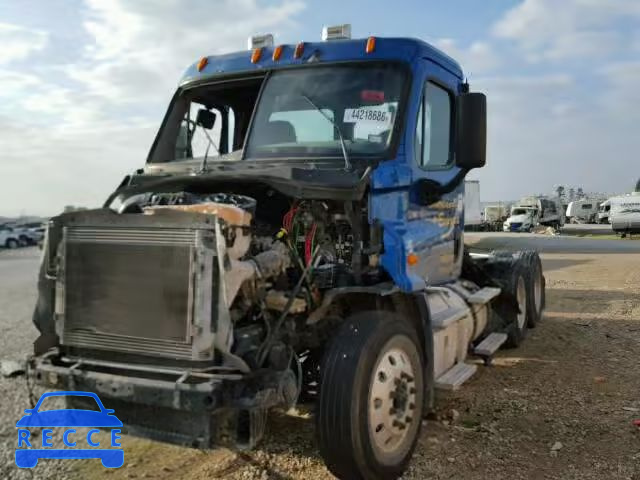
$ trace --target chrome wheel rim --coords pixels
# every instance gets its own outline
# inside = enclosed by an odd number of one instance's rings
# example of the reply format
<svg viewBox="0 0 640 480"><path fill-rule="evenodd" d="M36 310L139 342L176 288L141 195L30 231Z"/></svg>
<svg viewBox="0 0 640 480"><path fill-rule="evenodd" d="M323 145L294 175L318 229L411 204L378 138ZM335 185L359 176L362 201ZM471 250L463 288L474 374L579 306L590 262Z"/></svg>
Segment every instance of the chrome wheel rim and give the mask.
<svg viewBox="0 0 640 480"><path fill-rule="evenodd" d="M521 331L524 328L526 319L526 290L524 278L520 276L517 283L517 300L519 308L519 312L517 316L517 321L518 327Z"/></svg>
<svg viewBox="0 0 640 480"><path fill-rule="evenodd" d="M377 360L373 373L368 401L369 413L369 430L374 448L384 455L393 454L406 445L407 440L411 440L409 433L415 430L412 426L421 419L415 418L417 395L415 378L416 370L411 362L411 356L408 351L392 339Z"/></svg>

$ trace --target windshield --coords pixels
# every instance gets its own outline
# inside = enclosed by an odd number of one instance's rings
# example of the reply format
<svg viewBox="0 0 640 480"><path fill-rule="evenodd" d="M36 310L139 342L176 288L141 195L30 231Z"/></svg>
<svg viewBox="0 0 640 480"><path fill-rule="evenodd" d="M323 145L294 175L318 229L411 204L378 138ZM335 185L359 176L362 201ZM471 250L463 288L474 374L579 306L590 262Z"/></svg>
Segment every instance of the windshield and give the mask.
<svg viewBox="0 0 640 480"><path fill-rule="evenodd" d="M405 81L405 73L396 65L360 64L309 68L274 72L268 79L260 98L247 144L246 158L250 160L260 158L329 156L342 158L340 134L344 137L346 149L350 156L379 156L389 148Z"/></svg>
<svg viewBox="0 0 640 480"><path fill-rule="evenodd" d="M166 116L149 156L148 163L160 163L193 160L203 162L240 161L242 148L246 145L245 160L271 158L343 158L340 136L344 139L345 148L349 157L379 157L385 155L391 144L407 74L397 63L368 62L322 66L308 66L229 80L221 79L179 91Z"/></svg>
<svg viewBox="0 0 640 480"><path fill-rule="evenodd" d="M531 210L521 208L517 208L512 210L512 215L516 216L517 215L527 215L531 213Z"/></svg>

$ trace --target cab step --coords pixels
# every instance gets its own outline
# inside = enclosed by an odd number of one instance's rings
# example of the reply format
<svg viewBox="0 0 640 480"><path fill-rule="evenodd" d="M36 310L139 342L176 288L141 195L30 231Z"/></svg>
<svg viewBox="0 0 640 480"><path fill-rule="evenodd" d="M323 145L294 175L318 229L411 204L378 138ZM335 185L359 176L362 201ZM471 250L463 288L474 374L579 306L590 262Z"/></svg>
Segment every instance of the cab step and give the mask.
<svg viewBox="0 0 640 480"><path fill-rule="evenodd" d="M459 362L442 375L436 380L436 389L455 391L472 376L474 375L477 370L477 365L471 365L463 362Z"/></svg>
<svg viewBox="0 0 640 480"><path fill-rule="evenodd" d="M495 332L490 334L479 344L474 348L473 353L478 356L483 358L486 365L491 364L491 358L505 342L507 339L507 334L503 333Z"/></svg>
<svg viewBox="0 0 640 480"><path fill-rule="evenodd" d="M486 304L501 293L501 289L494 287L484 287L471 295L467 298L467 302L471 304Z"/></svg>

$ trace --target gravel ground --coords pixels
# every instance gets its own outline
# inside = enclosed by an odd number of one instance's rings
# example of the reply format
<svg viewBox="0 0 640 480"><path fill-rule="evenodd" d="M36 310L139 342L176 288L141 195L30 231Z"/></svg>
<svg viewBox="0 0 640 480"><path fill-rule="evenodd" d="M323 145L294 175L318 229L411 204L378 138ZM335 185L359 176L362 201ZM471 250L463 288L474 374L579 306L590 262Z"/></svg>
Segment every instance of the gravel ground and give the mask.
<svg viewBox="0 0 640 480"><path fill-rule="evenodd" d="M37 331L30 321L36 297L36 276L41 252L34 247L11 251L0 249L0 332L0 359L23 360L32 350L32 343L37 336ZM72 466L67 462L52 460L40 463L35 470L21 470L15 467L14 452L17 437L15 424L24 413L24 409L29 408L28 395L24 376L5 378L0 375L0 479L62 479L69 478L68 473ZM45 390L36 388L35 393L37 397Z"/></svg>
<svg viewBox="0 0 640 480"><path fill-rule="evenodd" d="M617 479L640 480L640 432L630 422L640 416L640 363L637 352L640 345L640 254L553 254L543 256L547 280L547 309L544 321L531 333L521 349L500 352L492 368L482 368L460 391L438 398L438 420L426 421L406 479ZM239 479L331 479L315 449L312 418L307 411L273 415L269 435L257 450L244 453L222 449L203 452L125 437L125 467L114 471L102 468L98 461L43 461L31 472L18 472L13 463L15 423L26 406L24 379L0 379L0 478L80 478ZM38 252L34 249L0 253L0 321L5 334L0 338L3 357L19 358L27 352L36 333L29 322L35 293L33 285Z"/></svg>

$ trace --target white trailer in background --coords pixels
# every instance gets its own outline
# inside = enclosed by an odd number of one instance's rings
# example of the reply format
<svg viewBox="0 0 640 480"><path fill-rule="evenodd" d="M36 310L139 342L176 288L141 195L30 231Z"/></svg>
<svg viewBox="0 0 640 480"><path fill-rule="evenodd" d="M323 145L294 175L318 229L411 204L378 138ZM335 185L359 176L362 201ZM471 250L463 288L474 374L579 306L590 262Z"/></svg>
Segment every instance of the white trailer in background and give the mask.
<svg viewBox="0 0 640 480"><path fill-rule="evenodd" d="M613 231L624 236L627 234L640 233L640 191L622 196L614 197L608 200L610 204L609 220L612 226Z"/></svg>
<svg viewBox="0 0 640 480"><path fill-rule="evenodd" d="M602 199L596 199L592 198L590 199L586 198L584 199L576 200L569 203L566 212L566 217L572 223L596 223L599 205L602 201Z"/></svg>
<svg viewBox="0 0 640 480"><path fill-rule="evenodd" d="M465 180L464 210L464 222L465 228L473 230L479 229L483 222L481 205L480 200L480 188L479 181L475 180Z"/></svg>
<svg viewBox="0 0 640 480"><path fill-rule="evenodd" d="M483 229L490 231L499 231L503 228L503 223L509 216L509 205L505 204L498 204L496 205L486 205L483 211Z"/></svg>

